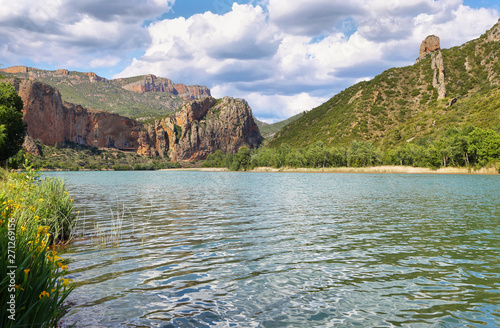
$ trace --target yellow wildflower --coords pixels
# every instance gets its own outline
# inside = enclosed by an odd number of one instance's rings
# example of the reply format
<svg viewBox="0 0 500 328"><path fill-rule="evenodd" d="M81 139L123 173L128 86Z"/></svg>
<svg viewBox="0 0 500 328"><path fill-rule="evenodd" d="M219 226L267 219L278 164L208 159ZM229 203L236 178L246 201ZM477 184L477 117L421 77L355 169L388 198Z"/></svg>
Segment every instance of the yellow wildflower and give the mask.
<svg viewBox="0 0 500 328"><path fill-rule="evenodd" d="M62 278L61 280L66 287L68 285L71 280L71 282L74 280L70 279Z"/></svg>
<svg viewBox="0 0 500 328"><path fill-rule="evenodd" d="M73 200L75 199L70 199L71 202L75 201Z"/></svg>
<svg viewBox="0 0 500 328"><path fill-rule="evenodd" d="M42 198L40 198L39 201L42 202L45 200Z"/></svg>
<svg viewBox="0 0 500 328"><path fill-rule="evenodd" d="M57 290L55 289L51 289L51 292L55 292Z"/></svg>
<svg viewBox="0 0 500 328"><path fill-rule="evenodd" d="M49 297L51 295L46 291L42 291L39 296L40 299L45 296Z"/></svg>
<svg viewBox="0 0 500 328"><path fill-rule="evenodd" d="M77 211L77 214L80 214L80 211Z"/></svg>
<svg viewBox="0 0 500 328"><path fill-rule="evenodd" d="M4 221L1 219L0 220L0 225L3 224Z"/></svg>
<svg viewBox="0 0 500 328"><path fill-rule="evenodd" d="M26 270L22 270L24 271L27 276L30 271L30 269L24 269Z"/></svg>
<svg viewBox="0 0 500 328"><path fill-rule="evenodd" d="M33 218L35 218L35 220L39 220L39 216L37 215Z"/></svg>
<svg viewBox="0 0 500 328"><path fill-rule="evenodd" d="M23 226L21 226L21 229L23 232L27 230L27 228Z"/></svg>

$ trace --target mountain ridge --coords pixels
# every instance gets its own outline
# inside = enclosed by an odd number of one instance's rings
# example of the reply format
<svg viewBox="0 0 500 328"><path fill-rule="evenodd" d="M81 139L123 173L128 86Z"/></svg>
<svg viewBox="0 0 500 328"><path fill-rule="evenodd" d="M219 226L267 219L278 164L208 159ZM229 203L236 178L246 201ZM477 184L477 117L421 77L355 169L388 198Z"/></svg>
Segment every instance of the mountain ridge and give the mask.
<svg viewBox="0 0 500 328"><path fill-rule="evenodd" d="M210 89L204 86L196 85L187 85L180 83L174 83L169 79L160 77L150 74L132 77L114 79L110 80L99 76L92 72L86 72L68 71L67 69L47 70L24 66L15 66L1 69L0 70L6 78L18 78L41 82L50 85L60 91L63 100L68 102L82 105L83 107L99 109L141 120L158 117L172 113L190 100L201 99L211 95Z"/></svg>
<svg viewBox="0 0 500 328"><path fill-rule="evenodd" d="M462 45L448 49L442 49L434 44L434 49L429 51L414 64L406 67L388 69L371 80L358 83L339 93L323 104L309 111L295 121L285 126L270 142L271 148L286 143L294 147L305 147L317 141L321 141L328 145L349 145L353 140L362 141L369 141L385 149L400 144L434 136L447 127L472 124L481 128L500 128L500 76L500 21L480 37Z"/></svg>

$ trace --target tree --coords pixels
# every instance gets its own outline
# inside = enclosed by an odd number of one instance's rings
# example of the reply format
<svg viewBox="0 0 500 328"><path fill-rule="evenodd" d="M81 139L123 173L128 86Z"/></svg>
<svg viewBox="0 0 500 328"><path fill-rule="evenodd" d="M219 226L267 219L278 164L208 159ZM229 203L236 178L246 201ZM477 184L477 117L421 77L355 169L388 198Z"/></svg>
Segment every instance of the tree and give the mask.
<svg viewBox="0 0 500 328"><path fill-rule="evenodd" d="M4 142L0 147L0 160L6 162L11 157L15 155L22 147L26 131L26 126L22 119L23 117L23 103L21 98L17 93L14 87L10 84L4 83L0 83L0 125L5 126L5 138Z"/></svg>

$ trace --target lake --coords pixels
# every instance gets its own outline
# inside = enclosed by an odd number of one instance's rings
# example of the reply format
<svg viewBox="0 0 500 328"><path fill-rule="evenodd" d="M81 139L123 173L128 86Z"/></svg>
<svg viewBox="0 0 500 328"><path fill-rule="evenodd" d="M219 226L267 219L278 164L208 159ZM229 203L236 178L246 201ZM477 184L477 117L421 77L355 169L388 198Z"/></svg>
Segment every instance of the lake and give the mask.
<svg viewBox="0 0 500 328"><path fill-rule="evenodd" d="M178 171L112 172L72 172L44 173L48 176L63 177L80 213L78 236L61 257L68 259L70 275L78 285L68 299L75 303L63 321L67 325L77 320L77 327L500 327L500 176L375 174L252 173ZM113 230L122 232L114 237L109 235Z"/></svg>

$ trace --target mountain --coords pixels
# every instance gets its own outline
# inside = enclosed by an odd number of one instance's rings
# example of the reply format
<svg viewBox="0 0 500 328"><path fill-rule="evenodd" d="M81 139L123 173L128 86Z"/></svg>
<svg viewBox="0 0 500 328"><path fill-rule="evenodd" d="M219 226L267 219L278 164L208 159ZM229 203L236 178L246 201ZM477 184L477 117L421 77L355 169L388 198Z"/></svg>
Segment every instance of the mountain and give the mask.
<svg viewBox="0 0 500 328"><path fill-rule="evenodd" d="M301 117L306 113L304 112L301 113L297 114L289 118L275 123L269 124L262 122L261 121L259 126L259 122L256 122L262 135L265 139L270 139L285 126L290 123L293 122Z"/></svg>
<svg viewBox="0 0 500 328"><path fill-rule="evenodd" d="M179 83L175 84L169 79L148 75L110 80L101 77L92 72L86 73L71 71L64 69L53 71L42 70L24 66L15 66L0 70L3 76L10 78L19 78L37 81L50 85L60 91L63 100L70 103L79 104L87 108L95 108L130 117L140 119L154 118L170 114L188 101L202 98L212 95L207 87L195 85L190 87Z"/></svg>
<svg viewBox="0 0 500 328"><path fill-rule="evenodd" d="M495 26L479 38L450 49L440 49L440 39L435 36L430 36L423 41L417 61L414 65L390 69L370 80L353 85L284 127L269 143L272 148L284 143L297 147L304 147L318 141L331 145L349 145L353 140L370 141L384 149L422 138L432 138L448 127L471 124L481 128L500 130L500 20Z"/></svg>
<svg viewBox="0 0 500 328"><path fill-rule="evenodd" d="M106 111L91 109L63 101L60 92L52 86L32 80L6 79L14 85L24 103L24 120L27 124L27 133L30 138L50 146L66 144L74 144L91 147L116 149L136 152L141 155L156 157L168 157L176 161L205 159L207 155L220 149L226 152L236 152L243 144L255 149L262 140L259 130L254 121L251 110L246 102L228 97L217 100L209 96L188 102L169 117L157 120L150 124L144 124L136 120Z"/></svg>

